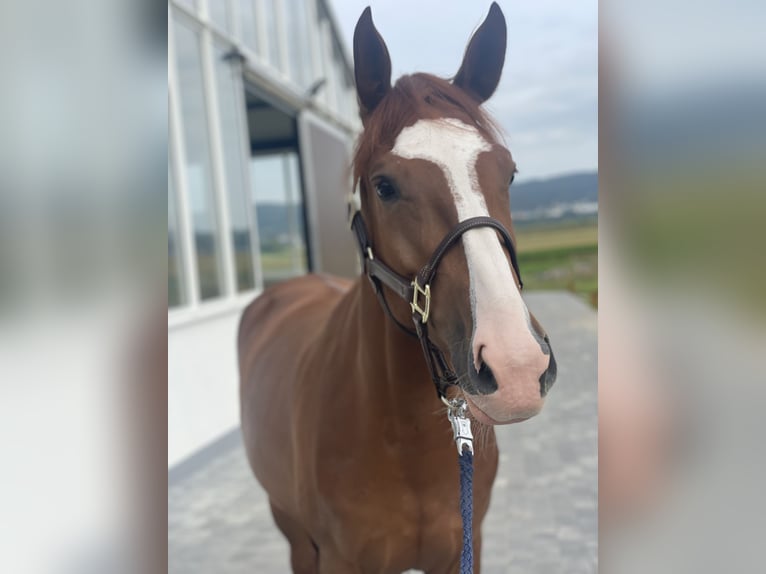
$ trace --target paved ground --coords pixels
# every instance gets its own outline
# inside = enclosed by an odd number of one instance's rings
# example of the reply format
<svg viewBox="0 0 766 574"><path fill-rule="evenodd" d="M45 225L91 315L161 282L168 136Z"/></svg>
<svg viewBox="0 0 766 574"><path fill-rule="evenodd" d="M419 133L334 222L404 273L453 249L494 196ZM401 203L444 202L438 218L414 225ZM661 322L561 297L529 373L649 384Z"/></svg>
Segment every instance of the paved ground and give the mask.
<svg viewBox="0 0 766 574"><path fill-rule="evenodd" d="M493 491L491 507L484 526L483 574L581 574L597 572L597 338L596 313L574 296L564 293L533 293L526 296L529 306L551 337L559 368L558 380L541 415L522 424L496 428L501 453L499 473ZM172 471L169 478L168 519L169 573L174 574L266 574L290 572L286 543L273 524L265 497L250 473L236 433L192 464Z"/></svg>

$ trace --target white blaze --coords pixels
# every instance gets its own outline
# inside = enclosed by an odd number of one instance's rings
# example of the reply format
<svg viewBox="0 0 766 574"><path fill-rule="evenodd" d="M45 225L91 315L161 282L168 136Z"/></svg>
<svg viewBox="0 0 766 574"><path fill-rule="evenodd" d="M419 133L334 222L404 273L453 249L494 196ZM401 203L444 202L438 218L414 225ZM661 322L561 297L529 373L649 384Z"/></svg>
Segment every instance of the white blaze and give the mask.
<svg viewBox="0 0 766 574"><path fill-rule="evenodd" d="M489 216L485 200L479 185L476 163L481 152L491 151L491 146L475 128L453 118L445 118L436 120L420 120L412 126L403 129L397 138L392 153L406 159L422 159L432 162L442 169L454 199L459 221L480 216ZM526 307L518 291L512 287L514 280L500 242L495 231L490 228L479 228L466 232L462 238L469 269L472 311L476 328L480 306L490 311L500 305L506 306L511 305L527 321Z"/></svg>
<svg viewBox="0 0 766 574"><path fill-rule="evenodd" d="M474 322L473 345L473 358L477 366L480 351L501 384L499 371L521 375L520 369L535 370L535 381L545 368L538 370L541 361L531 354L543 356L542 350L533 333L525 303L515 285L510 266L496 232L490 228L478 228L466 232L462 238L469 271L471 304ZM420 120L412 126L403 129L396 140L392 153L402 158L427 160L439 166L444 174L455 202L459 221L479 216L490 216L479 184L476 164L480 153L491 150L492 145L484 139L477 129L456 119L443 118L436 120ZM494 363L484 356L483 346L493 346Z"/></svg>

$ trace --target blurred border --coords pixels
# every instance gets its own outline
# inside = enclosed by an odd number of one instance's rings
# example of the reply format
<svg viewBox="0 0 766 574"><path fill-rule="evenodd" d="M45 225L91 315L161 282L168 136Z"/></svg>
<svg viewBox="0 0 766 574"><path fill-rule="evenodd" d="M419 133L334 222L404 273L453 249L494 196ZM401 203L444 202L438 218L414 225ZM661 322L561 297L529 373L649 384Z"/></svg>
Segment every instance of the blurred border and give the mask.
<svg viewBox="0 0 766 574"><path fill-rule="evenodd" d="M167 59L167 8L159 3L77 0L65 3L4 2L0 27L0 228L0 449L4 454L2 468L0 566L6 572L91 572L166 571L165 531L167 415L166 263Z"/></svg>
<svg viewBox="0 0 766 574"><path fill-rule="evenodd" d="M766 9L741 3L676 1L639 3L605 2L601 4L600 75L599 430L600 567L606 572L682 572L759 571L763 569L756 532L764 532L763 506L758 484L764 483L764 463L757 437L766 429L756 404L763 404L765 375L763 362L766 277L763 234L766 181L766 60L761 31Z"/></svg>

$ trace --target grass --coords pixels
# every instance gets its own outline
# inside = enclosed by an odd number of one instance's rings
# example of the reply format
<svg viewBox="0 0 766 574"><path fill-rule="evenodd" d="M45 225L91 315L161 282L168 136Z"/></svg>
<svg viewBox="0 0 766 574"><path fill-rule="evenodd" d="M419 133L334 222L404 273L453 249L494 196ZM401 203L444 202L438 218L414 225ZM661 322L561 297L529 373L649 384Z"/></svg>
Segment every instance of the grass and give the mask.
<svg viewBox="0 0 766 574"><path fill-rule="evenodd" d="M568 290L581 296L597 308L598 279L597 274L597 225L594 219L583 222L568 222L555 224L522 225L516 226L516 236L519 253L519 261L526 289L533 290ZM306 260L302 248L297 254L293 248L285 246L277 249L264 250L261 254L261 262L265 285L269 285L300 273L296 266L298 257L301 262ZM199 260L203 298L218 295L216 260L211 256L203 256ZM178 270L169 265L169 298L177 303ZM250 267L240 258L249 257L249 252L237 252L237 270L241 273L251 273ZM245 277L239 277L239 285L248 281Z"/></svg>
<svg viewBox="0 0 766 574"><path fill-rule="evenodd" d="M526 289L533 290L568 290L581 296L593 306L597 308L598 280L598 265L597 260L598 248L597 225L594 221L518 226L516 236L519 253L519 261Z"/></svg>
<svg viewBox="0 0 766 574"><path fill-rule="evenodd" d="M516 227L516 233L520 251L528 253L562 248L591 247L597 244L597 224L588 222L584 224L570 223L558 225L546 224L541 224L530 227Z"/></svg>
<svg viewBox="0 0 766 574"><path fill-rule="evenodd" d="M302 247L297 253L294 247L284 246L275 249L261 250L261 264L264 275L286 273L294 269L296 265L296 258L302 262L306 259Z"/></svg>
<svg viewBox="0 0 766 574"><path fill-rule="evenodd" d="M268 286L305 272L305 254L302 245L297 251L295 247L285 246L261 251L261 263L263 274L264 286Z"/></svg>
<svg viewBox="0 0 766 574"><path fill-rule="evenodd" d="M708 295L714 300L724 301L746 316L762 322L766 319L766 252L763 248L764 225L766 210L766 173L763 168L744 165L738 171L725 164L714 164L688 173L682 170L672 173L650 174L634 182L635 189L630 195L640 198L621 208L620 236L627 263L644 282L663 288L670 287Z"/></svg>

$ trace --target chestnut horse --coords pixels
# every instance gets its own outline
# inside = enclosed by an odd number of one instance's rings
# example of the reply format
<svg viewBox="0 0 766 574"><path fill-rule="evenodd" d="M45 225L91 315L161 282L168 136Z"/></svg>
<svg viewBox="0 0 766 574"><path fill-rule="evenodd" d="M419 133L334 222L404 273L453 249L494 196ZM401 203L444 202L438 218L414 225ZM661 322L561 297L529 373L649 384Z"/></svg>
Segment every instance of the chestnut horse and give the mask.
<svg viewBox="0 0 766 574"><path fill-rule="evenodd" d="M457 455L443 407L429 380L431 375L418 340L406 332L414 311L395 291L363 276L352 281L321 275L309 275L268 288L244 311L239 333L242 427L248 458L256 477L268 494L274 520L289 542L294 573L398 573L413 567L434 574L458 572L462 538L458 499ZM522 300L510 236L511 220L508 189L516 166L480 106L496 89L504 63L507 25L498 6L493 3L487 18L472 37L457 75L450 82L424 73L401 77L392 87L389 53L366 8L359 20L354 34L355 79L363 126L353 164L369 250L362 245L366 271L374 259L400 277L413 278L449 231L469 218L493 222L462 232L439 262L438 280L432 281L428 317L429 341L456 375L448 393L465 398L481 436L474 459L474 552L478 573L482 523L499 459L492 425L522 421L538 413L557 371L547 337Z"/></svg>

